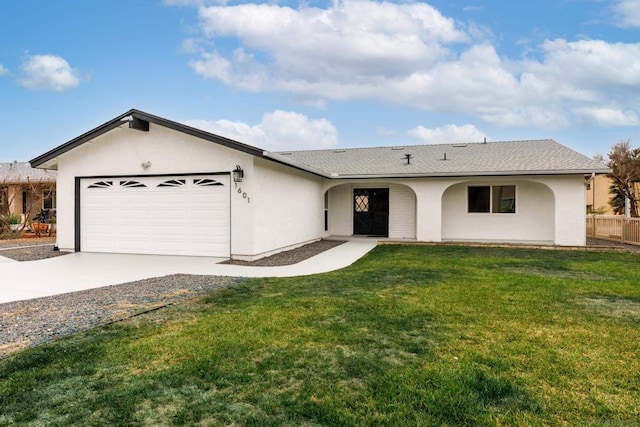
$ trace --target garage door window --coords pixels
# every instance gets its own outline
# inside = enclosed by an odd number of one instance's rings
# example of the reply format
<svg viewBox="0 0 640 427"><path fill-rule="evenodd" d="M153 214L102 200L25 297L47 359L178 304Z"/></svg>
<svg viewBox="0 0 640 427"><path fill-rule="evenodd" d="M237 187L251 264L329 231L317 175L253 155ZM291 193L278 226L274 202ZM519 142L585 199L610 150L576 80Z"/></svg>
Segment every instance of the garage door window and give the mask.
<svg viewBox="0 0 640 427"><path fill-rule="evenodd" d="M88 188L109 188L113 186L113 182L111 181L98 181L100 182L96 182L88 186Z"/></svg>
<svg viewBox="0 0 640 427"><path fill-rule="evenodd" d="M182 179L173 179L161 183L156 186L161 187L180 187L185 185L186 184L186 180Z"/></svg>
<svg viewBox="0 0 640 427"><path fill-rule="evenodd" d="M197 186L219 186L223 185L223 184L213 179L194 179L193 183Z"/></svg>
<svg viewBox="0 0 640 427"><path fill-rule="evenodd" d="M120 186L126 188L140 188L147 187L146 185L138 181L132 181L128 180L126 181L120 181Z"/></svg>

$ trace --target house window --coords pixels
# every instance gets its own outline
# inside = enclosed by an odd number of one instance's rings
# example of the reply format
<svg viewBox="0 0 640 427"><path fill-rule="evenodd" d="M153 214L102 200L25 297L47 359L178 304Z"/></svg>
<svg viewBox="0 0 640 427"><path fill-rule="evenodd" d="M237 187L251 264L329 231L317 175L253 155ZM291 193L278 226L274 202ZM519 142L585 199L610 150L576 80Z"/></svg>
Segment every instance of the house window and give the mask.
<svg viewBox="0 0 640 427"><path fill-rule="evenodd" d="M369 197L368 192L364 191L362 191L355 195L355 212L369 212Z"/></svg>
<svg viewBox="0 0 640 427"><path fill-rule="evenodd" d="M43 191L42 198L42 209L45 210L56 209L55 195L55 191Z"/></svg>
<svg viewBox="0 0 640 427"><path fill-rule="evenodd" d="M0 190L0 206L4 206L6 203L6 199L4 191Z"/></svg>
<svg viewBox="0 0 640 427"><path fill-rule="evenodd" d="M468 186L468 213L516 213L516 189L515 185L502 185L500 186Z"/></svg>

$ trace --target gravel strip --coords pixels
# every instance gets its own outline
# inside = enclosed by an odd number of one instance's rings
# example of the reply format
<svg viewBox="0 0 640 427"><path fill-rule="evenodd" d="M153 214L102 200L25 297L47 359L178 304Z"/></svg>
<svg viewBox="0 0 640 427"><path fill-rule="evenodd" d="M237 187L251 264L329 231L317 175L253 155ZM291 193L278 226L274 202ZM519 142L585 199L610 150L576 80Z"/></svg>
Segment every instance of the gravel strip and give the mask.
<svg viewBox="0 0 640 427"><path fill-rule="evenodd" d="M596 247L600 246L613 247L623 247L628 251L632 253L640 253L640 246L636 245L625 244L620 242L611 241L602 239L587 238L587 246L591 246Z"/></svg>
<svg viewBox="0 0 640 427"><path fill-rule="evenodd" d="M231 260L223 262L222 264L227 264L249 266L279 266L295 264L323 252L327 250L345 243L345 241L323 240L319 240L319 241L308 244L295 249L275 254L271 256L262 258L255 261L251 261Z"/></svg>
<svg viewBox="0 0 640 427"><path fill-rule="evenodd" d="M179 274L71 293L22 301L0 304L0 360L17 351L45 343L102 325L125 319L144 312L206 294L213 290L228 287L238 283L243 279L225 277L185 275Z"/></svg>
<svg viewBox="0 0 640 427"><path fill-rule="evenodd" d="M48 244L46 245L19 247L13 247L9 249L4 249L0 247L0 256L12 259L18 261L31 261L55 257L68 254L68 252L54 251L54 244Z"/></svg>

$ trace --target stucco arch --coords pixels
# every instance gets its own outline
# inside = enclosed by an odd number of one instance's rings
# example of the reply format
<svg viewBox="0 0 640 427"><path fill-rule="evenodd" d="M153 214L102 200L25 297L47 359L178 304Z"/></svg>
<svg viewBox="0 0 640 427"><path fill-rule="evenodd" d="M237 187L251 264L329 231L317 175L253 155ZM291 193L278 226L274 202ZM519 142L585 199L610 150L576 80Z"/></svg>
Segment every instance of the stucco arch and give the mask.
<svg viewBox="0 0 640 427"><path fill-rule="evenodd" d="M389 188L389 239L416 239L416 215L417 197L415 191L410 187L402 183L391 181L383 181L357 180L355 181L327 182L323 196L327 202L325 206L327 222L326 235L353 236L353 194L355 189L378 188Z"/></svg>
<svg viewBox="0 0 640 427"><path fill-rule="evenodd" d="M553 189L546 184L533 179L493 178L489 179L470 179L452 184L443 191L441 202L442 230L442 241L448 241L512 242L544 244L554 244L556 239L556 199ZM516 213L468 213L467 202L467 189L468 185L516 185Z"/></svg>

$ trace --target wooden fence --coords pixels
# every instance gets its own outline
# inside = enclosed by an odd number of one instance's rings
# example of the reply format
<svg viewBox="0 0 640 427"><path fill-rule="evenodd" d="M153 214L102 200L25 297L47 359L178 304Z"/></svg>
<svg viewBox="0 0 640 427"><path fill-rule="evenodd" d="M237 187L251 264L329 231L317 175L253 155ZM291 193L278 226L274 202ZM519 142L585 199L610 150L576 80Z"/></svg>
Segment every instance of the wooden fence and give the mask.
<svg viewBox="0 0 640 427"><path fill-rule="evenodd" d="M640 218L630 218L622 216L587 215L587 237L597 238L622 242L627 244L640 245Z"/></svg>

